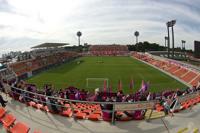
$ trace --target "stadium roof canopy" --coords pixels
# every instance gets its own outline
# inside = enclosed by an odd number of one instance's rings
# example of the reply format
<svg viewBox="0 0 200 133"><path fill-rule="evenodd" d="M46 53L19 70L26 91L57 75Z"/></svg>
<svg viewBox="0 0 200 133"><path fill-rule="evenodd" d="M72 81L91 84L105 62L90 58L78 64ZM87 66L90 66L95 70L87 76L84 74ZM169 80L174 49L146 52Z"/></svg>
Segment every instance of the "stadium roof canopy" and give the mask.
<svg viewBox="0 0 200 133"><path fill-rule="evenodd" d="M68 43L44 43L33 47L31 47L32 49L37 48L51 48L62 47L70 44Z"/></svg>

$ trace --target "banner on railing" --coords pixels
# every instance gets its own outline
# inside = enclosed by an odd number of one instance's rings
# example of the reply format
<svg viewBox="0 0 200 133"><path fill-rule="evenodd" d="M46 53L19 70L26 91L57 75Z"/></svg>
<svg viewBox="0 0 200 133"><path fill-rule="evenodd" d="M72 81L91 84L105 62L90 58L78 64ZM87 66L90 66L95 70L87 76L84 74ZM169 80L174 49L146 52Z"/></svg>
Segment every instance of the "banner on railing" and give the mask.
<svg viewBox="0 0 200 133"><path fill-rule="evenodd" d="M155 101L151 101L149 102L145 102L131 103L119 103L115 104L115 110L142 110L149 109L153 109L156 102Z"/></svg>

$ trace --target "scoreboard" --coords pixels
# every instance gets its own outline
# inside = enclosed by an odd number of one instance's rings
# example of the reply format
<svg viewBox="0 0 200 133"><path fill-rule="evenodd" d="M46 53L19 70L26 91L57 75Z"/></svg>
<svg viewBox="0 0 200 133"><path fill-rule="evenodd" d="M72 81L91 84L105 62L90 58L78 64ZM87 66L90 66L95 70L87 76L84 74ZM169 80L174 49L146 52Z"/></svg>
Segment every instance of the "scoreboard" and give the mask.
<svg viewBox="0 0 200 133"><path fill-rule="evenodd" d="M196 58L200 58L200 41L194 41L194 55Z"/></svg>

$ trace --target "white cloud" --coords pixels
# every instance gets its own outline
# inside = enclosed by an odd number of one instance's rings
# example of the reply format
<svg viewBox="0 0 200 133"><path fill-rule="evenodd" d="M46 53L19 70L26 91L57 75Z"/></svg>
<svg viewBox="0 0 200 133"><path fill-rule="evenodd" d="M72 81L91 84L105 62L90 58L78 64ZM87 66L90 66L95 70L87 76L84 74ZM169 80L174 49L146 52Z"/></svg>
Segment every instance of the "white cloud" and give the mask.
<svg viewBox="0 0 200 133"><path fill-rule="evenodd" d="M200 20L200 8L198 8L199 1L196 0L188 2L187 0L164 1L152 0L127 0L125 1L117 0L42 0L0 0L0 20L0 39L0 48L5 50L10 49L17 50L29 48L37 43L49 41L68 42L73 44L77 44L76 32L79 30L83 31L82 42L94 43L103 43L107 44L112 43L132 44L135 40L133 34L136 29L140 32L139 41L148 41L163 44L166 33L166 21L173 19L177 19L177 23L175 27L175 38L176 46L179 46L180 40L185 39L187 42L187 48L193 48L193 41L199 38L200 34L200 28L199 24Z"/></svg>

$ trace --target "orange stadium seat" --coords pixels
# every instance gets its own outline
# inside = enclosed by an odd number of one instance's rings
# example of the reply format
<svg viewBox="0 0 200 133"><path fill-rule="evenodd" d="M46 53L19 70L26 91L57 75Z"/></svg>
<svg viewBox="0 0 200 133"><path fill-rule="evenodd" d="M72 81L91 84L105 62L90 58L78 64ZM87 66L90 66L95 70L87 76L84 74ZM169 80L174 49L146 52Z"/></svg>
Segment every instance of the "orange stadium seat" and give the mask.
<svg viewBox="0 0 200 133"><path fill-rule="evenodd" d="M70 104L64 104L64 105L66 108L70 108Z"/></svg>
<svg viewBox="0 0 200 133"><path fill-rule="evenodd" d="M47 106L43 106L41 109L44 111L49 112L49 110Z"/></svg>
<svg viewBox="0 0 200 133"><path fill-rule="evenodd" d="M11 133L28 133L30 129L27 125L21 122L17 122L10 130Z"/></svg>
<svg viewBox="0 0 200 133"><path fill-rule="evenodd" d="M181 106L182 111L184 109L188 109L190 107L190 103L188 102L185 102L181 103L182 108Z"/></svg>
<svg viewBox="0 0 200 133"><path fill-rule="evenodd" d="M82 112L87 114L88 115L93 111L89 109L84 109Z"/></svg>
<svg viewBox="0 0 200 133"><path fill-rule="evenodd" d="M183 80L188 83L194 79L197 75L195 72L191 71L189 72L181 78Z"/></svg>
<svg viewBox="0 0 200 133"><path fill-rule="evenodd" d="M102 115L98 114L93 113L95 114L90 114L88 118L89 120L96 121L100 120L101 116Z"/></svg>
<svg viewBox="0 0 200 133"><path fill-rule="evenodd" d="M102 111L100 110L94 110L93 113L96 114L102 115Z"/></svg>
<svg viewBox="0 0 200 133"><path fill-rule="evenodd" d="M38 103L37 105L36 103L34 107L38 109L44 108L43 107L43 105Z"/></svg>
<svg viewBox="0 0 200 133"><path fill-rule="evenodd" d="M14 124L14 123L16 119L16 117L15 117L11 114L7 114L1 119L1 123L2 122L4 127L8 130L9 127Z"/></svg>
<svg viewBox="0 0 200 133"><path fill-rule="evenodd" d="M61 115L69 117L71 117L73 113L72 112L70 108L66 110L61 113Z"/></svg>
<svg viewBox="0 0 200 133"><path fill-rule="evenodd" d="M155 106L157 111L159 112L164 110L164 107L162 105L158 104L155 105L157 106Z"/></svg>
<svg viewBox="0 0 200 133"><path fill-rule="evenodd" d="M74 108L73 112L76 113L81 112L81 109L78 109L77 107L75 108Z"/></svg>
<svg viewBox="0 0 200 133"><path fill-rule="evenodd" d="M37 104L35 102L31 101L27 104L30 106L35 106Z"/></svg>
<svg viewBox="0 0 200 133"><path fill-rule="evenodd" d="M5 109L1 107L0 110L0 118L1 118L6 114L6 110Z"/></svg>
<svg viewBox="0 0 200 133"><path fill-rule="evenodd" d="M75 115L75 118L80 119L85 119L86 117L86 113L81 112L77 112Z"/></svg>
<svg viewBox="0 0 200 133"><path fill-rule="evenodd" d="M196 86L198 82L199 80L200 82L200 73L199 76L197 76L193 81L192 80L190 84L194 86Z"/></svg>

